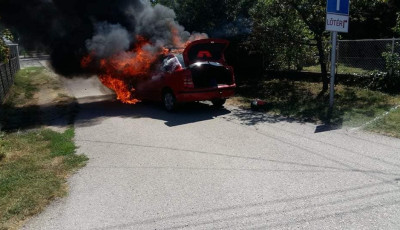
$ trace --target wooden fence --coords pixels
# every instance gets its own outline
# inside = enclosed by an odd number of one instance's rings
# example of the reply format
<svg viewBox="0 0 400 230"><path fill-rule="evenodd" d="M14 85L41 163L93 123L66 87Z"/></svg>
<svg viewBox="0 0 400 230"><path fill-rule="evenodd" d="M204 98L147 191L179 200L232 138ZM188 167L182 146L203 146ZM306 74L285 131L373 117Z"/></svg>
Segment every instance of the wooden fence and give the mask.
<svg viewBox="0 0 400 230"><path fill-rule="evenodd" d="M0 63L0 104L4 101L10 89L14 82L15 73L20 69L19 57L18 46L17 44L11 44L10 46L9 44L10 52L9 63Z"/></svg>

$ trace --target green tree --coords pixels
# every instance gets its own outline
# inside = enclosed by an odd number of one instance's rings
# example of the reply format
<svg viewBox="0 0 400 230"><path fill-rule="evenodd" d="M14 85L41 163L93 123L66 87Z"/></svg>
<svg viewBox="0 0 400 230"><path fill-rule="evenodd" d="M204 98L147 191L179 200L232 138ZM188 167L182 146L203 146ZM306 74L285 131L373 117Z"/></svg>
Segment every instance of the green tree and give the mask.
<svg viewBox="0 0 400 230"><path fill-rule="evenodd" d="M348 39L379 38L390 38L394 36L394 32L392 28L396 25L396 12L399 12L400 8L400 1L396 0L352 0L350 6L350 26L349 33L342 34L343 38Z"/></svg>
<svg viewBox="0 0 400 230"><path fill-rule="evenodd" d="M322 0L286 0L289 5L295 9L298 13L300 17L306 25L308 29L312 32L318 51L319 62L321 70L323 86L323 91L327 90L329 81L327 74L327 66L324 45L323 43L327 36L325 29L326 1Z"/></svg>
<svg viewBox="0 0 400 230"><path fill-rule="evenodd" d="M318 53L318 61L321 69L323 86L323 90L328 90L327 61L327 54L325 44L329 37L329 33L325 31L326 5L326 0L258 0L256 5L251 11L251 16L254 23L253 30L253 43L263 50L264 54L270 53L275 62L283 55L289 56L300 53L302 57L306 57L307 50L302 44L315 45ZM365 36L381 37L392 36L394 23L393 16L397 9L400 1L392 0L352 0L350 13L352 22L349 34L341 34L347 38L361 38ZM294 51L291 55L290 51Z"/></svg>
<svg viewBox="0 0 400 230"><path fill-rule="evenodd" d="M286 4L281 4L281 1L277 0L265 0L263 1L258 1L250 11L250 14L253 20L253 30L249 40L247 43L253 52L258 52L262 54L263 60L263 66L274 69L300 69L307 60L306 56L310 53L310 44L312 37L312 35L302 20L298 17L297 13L293 8Z"/></svg>
<svg viewBox="0 0 400 230"><path fill-rule="evenodd" d="M251 11L251 15L254 23L253 37L254 43L261 44L260 49L266 49L262 52L267 53L272 50L272 54L276 57L282 55L282 49L286 59L299 53L302 57L306 52L306 47L315 46L318 52L318 60L321 69L323 85L323 90L328 90L328 84L326 56L324 42L329 34L325 32L325 25L326 1L322 0L259 0Z"/></svg>
<svg viewBox="0 0 400 230"><path fill-rule="evenodd" d="M0 32L0 62L8 62L9 54L9 48L6 43L5 40L13 41L14 39L12 33L7 29L1 29Z"/></svg>
<svg viewBox="0 0 400 230"><path fill-rule="evenodd" d="M393 27L393 31L398 35L396 36L400 36L400 12L397 13L397 18L395 27Z"/></svg>

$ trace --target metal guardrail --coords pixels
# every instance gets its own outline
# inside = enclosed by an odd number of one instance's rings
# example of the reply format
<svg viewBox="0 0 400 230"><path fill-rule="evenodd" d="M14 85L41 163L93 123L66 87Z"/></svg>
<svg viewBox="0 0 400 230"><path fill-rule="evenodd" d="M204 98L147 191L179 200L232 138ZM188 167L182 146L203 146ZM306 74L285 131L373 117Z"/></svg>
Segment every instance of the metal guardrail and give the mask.
<svg viewBox="0 0 400 230"><path fill-rule="evenodd" d="M0 63L0 104L4 101L10 89L14 82L14 78L16 73L20 68L20 67L18 45L19 44L12 44L8 45L10 49L10 54L8 63Z"/></svg>

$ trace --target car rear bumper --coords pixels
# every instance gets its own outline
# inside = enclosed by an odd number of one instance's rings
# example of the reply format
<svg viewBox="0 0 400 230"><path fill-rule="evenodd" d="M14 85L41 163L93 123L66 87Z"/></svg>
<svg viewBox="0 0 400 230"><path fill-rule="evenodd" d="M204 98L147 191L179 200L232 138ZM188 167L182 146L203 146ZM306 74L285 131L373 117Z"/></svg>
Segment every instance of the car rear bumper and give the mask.
<svg viewBox="0 0 400 230"><path fill-rule="evenodd" d="M226 86L219 86L218 88L200 89L196 89L178 92L177 95L175 95L178 102L182 102L201 101L219 99L223 98L224 99L228 98L234 95L235 91L236 85L230 85Z"/></svg>

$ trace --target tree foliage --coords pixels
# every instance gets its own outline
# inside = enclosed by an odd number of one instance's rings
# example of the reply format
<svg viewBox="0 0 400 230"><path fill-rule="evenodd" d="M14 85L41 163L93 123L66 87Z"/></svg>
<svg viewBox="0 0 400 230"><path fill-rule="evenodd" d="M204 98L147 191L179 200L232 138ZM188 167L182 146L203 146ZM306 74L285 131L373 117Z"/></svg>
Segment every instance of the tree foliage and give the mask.
<svg viewBox="0 0 400 230"><path fill-rule="evenodd" d="M295 0L259 0L250 12L252 17L253 23L252 43L254 48L261 47L264 54L269 54L267 62L272 63L274 67L279 69L285 67L288 69L294 68L300 70L304 64L311 61L314 57L314 52L317 51L318 57L318 61L320 64L324 84L322 88L327 89L328 85L326 61L326 54L323 43L329 35L325 31L325 2L320 0Z"/></svg>
<svg viewBox="0 0 400 230"><path fill-rule="evenodd" d="M266 68L285 69L301 69L302 65L312 63L312 57L317 56L321 70L323 82L323 89L327 89L328 85L327 70L329 32L325 32L326 0L258 0L254 7L250 10L253 23L253 32L249 40L255 50L259 49L267 57L266 64ZM341 34L345 38L381 38L393 36L393 30L400 33L400 29L397 25L394 29L392 29L395 23L395 12L399 11L399 1L393 0L352 0L350 9L351 19L350 29L349 33Z"/></svg>
<svg viewBox="0 0 400 230"><path fill-rule="evenodd" d="M5 62L9 61L8 60L9 53L9 49L6 45L3 39L0 39L0 63Z"/></svg>
<svg viewBox="0 0 400 230"><path fill-rule="evenodd" d="M393 30L397 36L400 36L400 12L397 13L397 18L395 27L393 27Z"/></svg>
<svg viewBox="0 0 400 230"><path fill-rule="evenodd" d="M383 58L385 59L386 67L387 72L391 75L400 78L400 54L396 52L392 52L392 46L388 44L387 51L382 53ZM397 41L394 45L393 49L397 50L400 49L400 45Z"/></svg>
<svg viewBox="0 0 400 230"><path fill-rule="evenodd" d="M342 35L346 39L357 39L372 38L376 39L381 38L390 38L395 35L392 29L396 23L396 14L400 9L400 1L396 0L352 0L350 6L350 24L349 33Z"/></svg>
<svg viewBox="0 0 400 230"><path fill-rule="evenodd" d="M258 1L250 11L253 22L253 31L247 44L253 52L258 52L262 54L265 67L271 69L301 69L301 66L306 62L312 61L313 57L309 56L312 37L311 31L307 29L307 27L294 8L287 4L282 4L282 2L278 0L267 0L263 1Z"/></svg>
<svg viewBox="0 0 400 230"><path fill-rule="evenodd" d="M8 62L9 54L9 48L6 43L6 40L13 41L14 39L12 33L7 29L3 29L1 30L0 31L0 63L3 62Z"/></svg>

